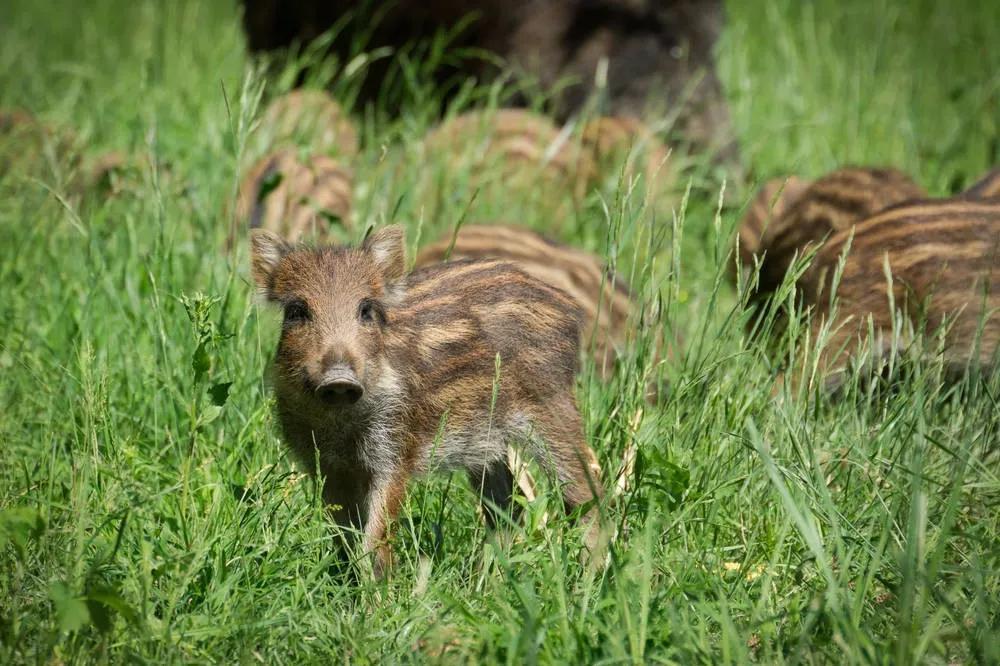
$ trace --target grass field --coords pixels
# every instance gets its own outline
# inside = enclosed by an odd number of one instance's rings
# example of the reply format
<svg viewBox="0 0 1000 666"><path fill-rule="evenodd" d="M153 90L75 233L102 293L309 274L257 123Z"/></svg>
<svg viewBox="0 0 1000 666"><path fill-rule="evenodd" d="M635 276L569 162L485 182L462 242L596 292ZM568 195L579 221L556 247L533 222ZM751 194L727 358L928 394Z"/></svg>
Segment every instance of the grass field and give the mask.
<svg viewBox="0 0 1000 666"><path fill-rule="evenodd" d="M279 318L252 298L244 248L231 256L223 251L229 223L223 207L233 192L262 80L246 55L236 7L213 1L45 3L10 0L0 10L0 107L25 107L50 123L74 127L89 158L109 148L141 155L147 167L114 199L73 194L71 168L52 151L28 170L16 145L0 148L0 205L0 663L142 662L385 663L416 661L540 663L1000 663L1000 381L942 386L932 364L915 363L895 391L852 390L838 402L787 388L773 398L774 365L744 333L745 315L724 266L735 225L752 184L727 182L738 203L717 215L720 173L695 166L687 201L645 206L609 182L555 228L535 196L490 192L475 200L475 217L518 220L608 256L646 295L659 294L664 321L639 335L636 350L660 333L683 335L684 350L659 371L671 382L670 398L655 408L641 401L649 355L637 352L608 387L586 372L579 389L591 444L611 475L630 441L641 451L632 488L605 512L620 529L607 567L593 575L579 565L580 529L557 514L558 495L551 489L529 506L512 543L500 547L488 536L464 478L437 477L414 486L394 542L398 567L389 580L347 584L331 572L330 530L312 482L295 472L278 439L264 377ZM948 194L1000 160L1000 3L864 0L732 2L719 65L746 164L758 178L793 172L813 176L849 162L890 164L911 172L932 194ZM395 80L403 111L395 120L378 107L356 110L365 145L356 167L358 228L398 221L407 225L411 247L450 228L469 209L469 184L416 150L442 99L418 61ZM358 86L354 70L329 62L314 76L349 106ZM465 105L497 104L502 89L465 89ZM291 85L291 68L267 81L267 95Z"/></svg>

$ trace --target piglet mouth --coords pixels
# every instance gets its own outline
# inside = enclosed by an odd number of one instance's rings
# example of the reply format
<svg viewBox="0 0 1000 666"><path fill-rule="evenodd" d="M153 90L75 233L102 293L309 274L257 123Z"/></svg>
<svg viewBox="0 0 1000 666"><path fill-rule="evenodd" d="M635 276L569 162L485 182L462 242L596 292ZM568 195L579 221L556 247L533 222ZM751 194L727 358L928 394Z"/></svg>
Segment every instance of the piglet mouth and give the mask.
<svg viewBox="0 0 1000 666"><path fill-rule="evenodd" d="M316 384L314 392L316 397L326 405L339 408L351 406L358 402L364 394L364 389L355 373L349 368L345 366L335 366L325 372Z"/></svg>

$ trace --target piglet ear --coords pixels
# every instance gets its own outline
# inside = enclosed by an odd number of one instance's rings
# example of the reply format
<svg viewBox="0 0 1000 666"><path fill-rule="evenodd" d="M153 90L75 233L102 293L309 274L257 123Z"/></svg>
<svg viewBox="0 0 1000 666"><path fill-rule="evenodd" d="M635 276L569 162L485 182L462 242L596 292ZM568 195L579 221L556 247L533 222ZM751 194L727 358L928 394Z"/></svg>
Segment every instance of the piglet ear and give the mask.
<svg viewBox="0 0 1000 666"><path fill-rule="evenodd" d="M283 256L289 252L291 248L288 243L272 232L261 229L253 229L251 233L251 273L258 288L266 297L270 297L270 293L272 281L272 276Z"/></svg>
<svg viewBox="0 0 1000 666"><path fill-rule="evenodd" d="M362 249L368 252L382 273L386 283L391 284L402 278L405 273L406 256L405 245L405 234L402 227L398 225L390 225L370 235L362 244Z"/></svg>

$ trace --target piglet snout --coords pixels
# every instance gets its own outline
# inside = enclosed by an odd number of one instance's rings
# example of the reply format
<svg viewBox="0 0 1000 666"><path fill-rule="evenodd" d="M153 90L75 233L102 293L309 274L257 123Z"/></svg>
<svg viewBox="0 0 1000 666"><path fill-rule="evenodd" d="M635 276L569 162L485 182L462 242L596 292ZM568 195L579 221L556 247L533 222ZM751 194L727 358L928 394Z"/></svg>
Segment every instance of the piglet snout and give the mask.
<svg viewBox="0 0 1000 666"><path fill-rule="evenodd" d="M363 395L364 389L354 372L348 367L341 365L332 368L325 372L315 391L317 397L331 406L343 406L355 404Z"/></svg>

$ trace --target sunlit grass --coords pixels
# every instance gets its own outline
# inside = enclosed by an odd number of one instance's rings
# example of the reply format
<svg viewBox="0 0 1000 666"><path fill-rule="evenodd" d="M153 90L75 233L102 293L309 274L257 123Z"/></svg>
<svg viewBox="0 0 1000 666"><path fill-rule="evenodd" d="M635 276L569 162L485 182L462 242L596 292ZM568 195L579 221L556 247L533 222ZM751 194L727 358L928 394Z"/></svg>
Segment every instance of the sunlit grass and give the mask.
<svg viewBox="0 0 1000 666"><path fill-rule="evenodd" d="M137 3L104 0L85 7L15 2L0 19L0 107L22 107L79 135L85 158L113 148L142 156L142 176L111 201L74 193L59 161L0 175L0 661L391 662L414 660L584 662L994 662L998 647L998 381L942 386L931 364L915 364L896 391L854 389L837 402L784 389L772 394L776 363L745 336L746 317L724 265L739 208L718 211L717 173L696 166L666 203L644 202L607 182L555 224L535 192L483 191L480 198L457 174L445 196L433 188L448 164L418 147L443 104L424 60L409 61L389 83L405 105L398 117L377 106L353 108L365 147L355 164L356 241L370 224L405 223L411 245L437 237L464 215L524 223L608 257L661 314L657 326L637 333L632 353L607 387L586 371L578 389L591 443L610 478L631 441L641 451L629 491L605 509L619 531L607 568L592 576L579 564L580 535L550 487L527 508L511 542L501 546L483 528L465 479L440 477L414 485L393 546L399 566L387 582L338 576L316 487L287 461L273 423L264 373L277 333L276 315L253 300L244 248L226 255L227 208L263 96L288 88L311 54L304 51L287 69L249 65L235 7L215 2ZM794 171L811 177L844 163L890 164L908 170L935 195L962 186L997 159L1000 13L994 3L733 2L719 65L747 164L756 178ZM656 369L670 383L669 399L655 407L643 401L654 336L683 336L683 350ZM349 107L357 97L359 71L328 61L313 76ZM502 103L503 87L462 88L450 112ZM726 182L745 202L753 183ZM776 354L797 340L794 327Z"/></svg>

